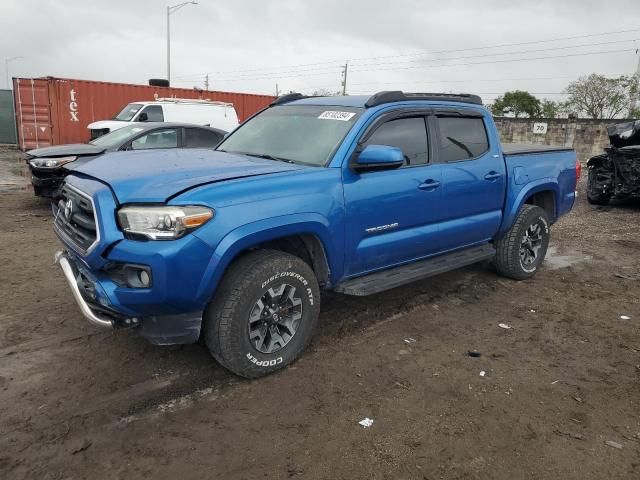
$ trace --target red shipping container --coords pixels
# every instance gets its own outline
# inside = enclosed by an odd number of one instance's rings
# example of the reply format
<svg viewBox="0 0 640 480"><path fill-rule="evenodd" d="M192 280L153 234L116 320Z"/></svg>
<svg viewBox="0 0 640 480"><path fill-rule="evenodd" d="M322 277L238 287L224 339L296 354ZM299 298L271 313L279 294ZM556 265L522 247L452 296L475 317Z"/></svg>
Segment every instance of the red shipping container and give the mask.
<svg viewBox="0 0 640 480"><path fill-rule="evenodd" d="M42 78L13 78L13 84L18 136L18 144L22 150L26 150L60 144L87 142L91 138L87 125L95 121L112 119L126 104L137 101L152 101L158 98L186 98L228 102L234 105L241 122L273 101L275 97L266 95L174 88L47 77Z"/></svg>

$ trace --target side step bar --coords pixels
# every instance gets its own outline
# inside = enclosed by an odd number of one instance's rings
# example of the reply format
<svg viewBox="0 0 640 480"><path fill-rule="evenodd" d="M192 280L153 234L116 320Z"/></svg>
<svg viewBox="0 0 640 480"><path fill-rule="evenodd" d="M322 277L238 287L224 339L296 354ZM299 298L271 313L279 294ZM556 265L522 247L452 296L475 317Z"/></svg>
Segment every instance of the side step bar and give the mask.
<svg viewBox="0 0 640 480"><path fill-rule="evenodd" d="M337 292L358 296L365 296L377 293L432 276L495 257L495 248L490 244L484 244L427 259L359 277L341 282L333 289Z"/></svg>

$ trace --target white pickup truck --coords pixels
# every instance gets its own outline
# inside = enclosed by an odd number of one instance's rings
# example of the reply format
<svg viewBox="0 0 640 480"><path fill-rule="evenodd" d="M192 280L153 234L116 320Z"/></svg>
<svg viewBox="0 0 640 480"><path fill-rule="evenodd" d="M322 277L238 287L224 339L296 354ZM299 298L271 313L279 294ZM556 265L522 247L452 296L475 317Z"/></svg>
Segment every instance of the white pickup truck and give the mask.
<svg viewBox="0 0 640 480"><path fill-rule="evenodd" d="M233 104L206 100L167 98L161 98L154 101L141 101L128 104L112 119L93 122L86 127L90 130L92 140L107 133L137 122L185 122L200 125L204 125L231 132L239 124L237 113Z"/></svg>

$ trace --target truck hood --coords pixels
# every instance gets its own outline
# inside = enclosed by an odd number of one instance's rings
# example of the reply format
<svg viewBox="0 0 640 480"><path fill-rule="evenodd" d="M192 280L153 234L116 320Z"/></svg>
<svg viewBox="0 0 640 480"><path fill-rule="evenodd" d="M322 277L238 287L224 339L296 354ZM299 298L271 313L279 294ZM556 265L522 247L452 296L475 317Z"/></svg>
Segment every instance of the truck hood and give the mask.
<svg viewBox="0 0 640 480"><path fill-rule="evenodd" d="M171 197L190 189L201 185L234 179L311 168L299 165L206 149L168 149L166 150L154 150L118 152L109 152L89 162L75 166L70 166L69 170L94 178L109 185L120 203L165 202Z"/></svg>
<svg viewBox="0 0 640 480"><path fill-rule="evenodd" d="M105 151L105 148L96 146L89 144L70 144L66 145L60 145L35 149L25 153L30 157L44 158L49 157L75 156L94 155L99 155Z"/></svg>

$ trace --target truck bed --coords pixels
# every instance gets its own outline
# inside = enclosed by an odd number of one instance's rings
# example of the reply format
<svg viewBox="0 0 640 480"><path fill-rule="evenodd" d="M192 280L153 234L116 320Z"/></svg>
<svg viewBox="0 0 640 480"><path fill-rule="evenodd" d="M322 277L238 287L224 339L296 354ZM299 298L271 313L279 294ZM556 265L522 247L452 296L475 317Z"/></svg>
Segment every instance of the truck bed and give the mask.
<svg viewBox="0 0 640 480"><path fill-rule="evenodd" d="M511 226L518 212L524 196L538 189L545 189L553 191L554 214L550 218L552 223L560 216L568 212L572 207L575 199L576 173L576 153L573 149L557 146L540 145L502 144L507 174L510 181L506 199L502 233L506 232L507 228Z"/></svg>
<svg viewBox="0 0 640 480"><path fill-rule="evenodd" d="M504 155L518 155L533 154L566 151L572 151L571 147L556 146L552 145L530 144L507 143L502 145Z"/></svg>

